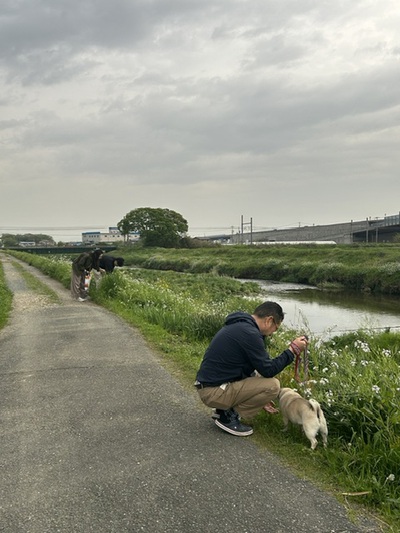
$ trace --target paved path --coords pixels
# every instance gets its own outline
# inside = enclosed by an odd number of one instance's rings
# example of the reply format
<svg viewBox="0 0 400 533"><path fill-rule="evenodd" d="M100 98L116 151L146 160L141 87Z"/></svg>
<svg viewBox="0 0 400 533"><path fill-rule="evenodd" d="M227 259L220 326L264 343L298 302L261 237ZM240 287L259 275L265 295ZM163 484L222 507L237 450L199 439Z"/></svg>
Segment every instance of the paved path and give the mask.
<svg viewBox="0 0 400 533"><path fill-rule="evenodd" d="M32 294L8 257L0 255L9 285L14 293L14 309L10 323L0 334L0 531L7 533L135 533L143 531L150 533L228 533L356 533L381 531L365 518L355 525L347 519L345 509L330 496L288 472L272 454L262 452L249 438L237 438L221 432L200 405L196 393L185 390L164 368L138 332L114 315L90 302L81 304L70 299L69 292L56 282L27 266L60 295L60 303L53 304Z"/></svg>

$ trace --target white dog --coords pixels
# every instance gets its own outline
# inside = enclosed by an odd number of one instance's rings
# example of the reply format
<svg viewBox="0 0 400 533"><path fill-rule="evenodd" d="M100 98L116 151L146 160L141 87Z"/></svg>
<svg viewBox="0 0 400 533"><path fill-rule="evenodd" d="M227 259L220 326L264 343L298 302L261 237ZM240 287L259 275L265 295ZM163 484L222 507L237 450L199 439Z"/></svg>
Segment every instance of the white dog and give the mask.
<svg viewBox="0 0 400 533"><path fill-rule="evenodd" d="M317 401L312 399L307 400L295 391L289 388L281 388L279 395L279 404L284 423L284 430L287 430L289 421L295 424L301 425L305 434L311 443L311 449L314 450L318 444L316 436L319 432L321 434L324 447L326 447L328 431L326 421L320 405Z"/></svg>

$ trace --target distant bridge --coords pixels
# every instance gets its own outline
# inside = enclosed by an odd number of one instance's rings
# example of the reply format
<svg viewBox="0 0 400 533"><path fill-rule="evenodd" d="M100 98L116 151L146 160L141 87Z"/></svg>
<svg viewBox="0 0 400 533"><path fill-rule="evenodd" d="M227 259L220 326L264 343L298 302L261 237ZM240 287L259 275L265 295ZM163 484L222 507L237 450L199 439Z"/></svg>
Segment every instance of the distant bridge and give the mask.
<svg viewBox="0 0 400 533"><path fill-rule="evenodd" d="M337 224L304 226L282 229L276 229L253 232L249 231L241 233L209 236L200 239L215 241L232 244L251 244L259 242L267 242L271 243L275 242L324 241L333 241L337 244L368 243L378 243L393 242L396 235L400 235L400 212L399 214L385 217L381 219L373 219L369 218L362 221L353 221Z"/></svg>
<svg viewBox="0 0 400 533"><path fill-rule="evenodd" d="M36 246L21 246L9 247L6 249L22 252L26 252L40 255L67 254L79 254L83 252L88 252L92 251L97 247L91 246L50 246L46 247ZM97 246L105 252L109 252L118 248L115 246Z"/></svg>

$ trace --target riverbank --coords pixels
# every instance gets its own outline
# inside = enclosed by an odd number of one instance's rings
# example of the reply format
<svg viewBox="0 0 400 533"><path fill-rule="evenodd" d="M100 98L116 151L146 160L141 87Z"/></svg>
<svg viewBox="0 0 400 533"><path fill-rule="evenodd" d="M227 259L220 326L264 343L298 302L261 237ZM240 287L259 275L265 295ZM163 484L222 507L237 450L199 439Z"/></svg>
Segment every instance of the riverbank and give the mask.
<svg viewBox="0 0 400 533"><path fill-rule="evenodd" d="M297 283L332 289L385 294L400 295L400 244L395 244L375 245L278 245L262 247L257 246L219 246L210 248L186 249L143 248L138 246L119 248L118 254L124 256L126 265L152 269L194 273L211 273L238 278L268 280Z"/></svg>

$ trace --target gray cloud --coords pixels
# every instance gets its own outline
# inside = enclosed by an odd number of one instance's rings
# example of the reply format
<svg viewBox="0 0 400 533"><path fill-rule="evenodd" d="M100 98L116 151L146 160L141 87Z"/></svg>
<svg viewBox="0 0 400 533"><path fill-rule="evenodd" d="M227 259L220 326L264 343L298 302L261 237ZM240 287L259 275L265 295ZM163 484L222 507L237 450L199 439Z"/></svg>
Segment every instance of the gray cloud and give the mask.
<svg viewBox="0 0 400 533"><path fill-rule="evenodd" d="M307 223L327 223L397 212L399 154L399 59L398 10L395 0L324 3L313 0L275 2L263 0L231 0L198 2L193 0L89 1L11 0L0 5L0 159L0 225L17 225L23 216L26 224L71 225L71 219L84 225L115 224L128 210L145 205L167 207L187 213L190 227L234 226L241 214L251 213L261 227L298 224L297 204L307 190L314 196L307 204ZM80 198L93 198L93 202L82 202ZM27 200L20 201L23 189Z"/></svg>

